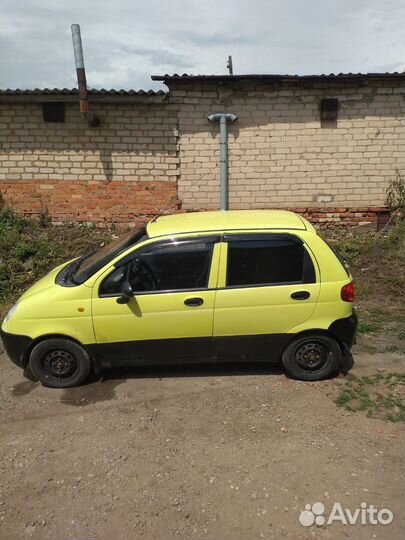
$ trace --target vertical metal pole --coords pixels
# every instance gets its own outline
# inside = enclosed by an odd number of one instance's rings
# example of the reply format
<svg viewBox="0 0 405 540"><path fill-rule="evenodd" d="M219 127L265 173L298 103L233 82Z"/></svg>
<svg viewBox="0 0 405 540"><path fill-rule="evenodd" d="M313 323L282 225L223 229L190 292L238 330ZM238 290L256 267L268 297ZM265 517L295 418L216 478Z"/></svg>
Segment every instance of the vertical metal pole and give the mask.
<svg viewBox="0 0 405 540"><path fill-rule="evenodd" d="M72 24L71 27L74 53L76 68L79 91L80 109L80 113L88 113L88 98L86 77L84 63L82 44L80 28L80 25L76 24Z"/></svg>
<svg viewBox="0 0 405 540"><path fill-rule="evenodd" d="M228 61L227 66L229 73L229 75L233 76L233 65L232 56L228 56Z"/></svg>
<svg viewBox="0 0 405 540"><path fill-rule="evenodd" d="M224 114L220 119L220 210L228 210L228 151L227 128L227 120Z"/></svg>
<svg viewBox="0 0 405 540"><path fill-rule="evenodd" d="M208 116L208 120L211 122L219 122L220 126L220 210L228 210L229 206L228 187L228 131L227 122L235 122L238 117L232 113L213 113Z"/></svg>

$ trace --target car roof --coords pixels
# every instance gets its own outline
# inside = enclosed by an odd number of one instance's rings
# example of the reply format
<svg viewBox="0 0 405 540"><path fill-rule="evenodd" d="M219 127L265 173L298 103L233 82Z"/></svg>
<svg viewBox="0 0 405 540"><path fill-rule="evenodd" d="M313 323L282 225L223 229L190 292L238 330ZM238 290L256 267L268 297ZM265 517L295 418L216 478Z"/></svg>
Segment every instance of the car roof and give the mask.
<svg viewBox="0 0 405 540"><path fill-rule="evenodd" d="M309 230L314 231L313 227L308 221L297 214L289 211L273 210L233 210L231 211L220 211L181 213L168 216L162 216L149 222L147 226L147 232L149 237L154 237L173 234L233 230L283 229L294 230Z"/></svg>

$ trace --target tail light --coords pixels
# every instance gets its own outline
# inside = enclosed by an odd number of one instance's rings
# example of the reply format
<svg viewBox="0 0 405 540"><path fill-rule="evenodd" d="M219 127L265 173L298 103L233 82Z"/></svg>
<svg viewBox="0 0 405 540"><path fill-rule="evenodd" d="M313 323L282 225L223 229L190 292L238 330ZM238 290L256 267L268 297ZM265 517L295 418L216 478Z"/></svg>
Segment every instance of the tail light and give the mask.
<svg viewBox="0 0 405 540"><path fill-rule="evenodd" d="M344 301L349 302L353 302L355 298L355 286L353 282L350 282L342 287L341 292L341 299Z"/></svg>

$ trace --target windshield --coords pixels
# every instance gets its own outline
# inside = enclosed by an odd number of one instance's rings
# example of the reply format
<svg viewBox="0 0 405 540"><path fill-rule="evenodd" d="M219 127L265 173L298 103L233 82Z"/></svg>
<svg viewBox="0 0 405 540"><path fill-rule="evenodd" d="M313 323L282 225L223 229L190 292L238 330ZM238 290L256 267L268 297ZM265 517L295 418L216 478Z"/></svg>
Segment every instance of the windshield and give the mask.
<svg viewBox="0 0 405 540"><path fill-rule="evenodd" d="M139 242L139 241L147 239L146 228L143 226L131 230L127 233L111 243L94 252L92 252L80 258L74 262L69 273L69 277L72 282L76 284L80 284L84 282L96 272L116 257L120 253L127 248Z"/></svg>

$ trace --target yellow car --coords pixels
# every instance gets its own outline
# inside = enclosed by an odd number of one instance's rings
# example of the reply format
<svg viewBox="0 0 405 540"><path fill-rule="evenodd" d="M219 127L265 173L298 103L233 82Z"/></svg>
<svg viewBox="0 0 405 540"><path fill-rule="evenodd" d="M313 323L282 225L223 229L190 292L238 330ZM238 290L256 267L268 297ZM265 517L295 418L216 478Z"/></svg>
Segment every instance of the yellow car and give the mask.
<svg viewBox="0 0 405 540"><path fill-rule="evenodd" d="M10 310L1 327L1 336L10 359L19 366L27 369L47 387L64 388L82 384L92 371L107 367L134 365L251 360L282 363L290 376L307 381L324 379L339 371L346 372L354 365L350 351L355 338L357 318L353 310L354 286L351 277L337 256L308 221L296 214L284 211L222 211L180 214L154 219L145 227L134 229L113 244L59 266L27 290Z"/></svg>

